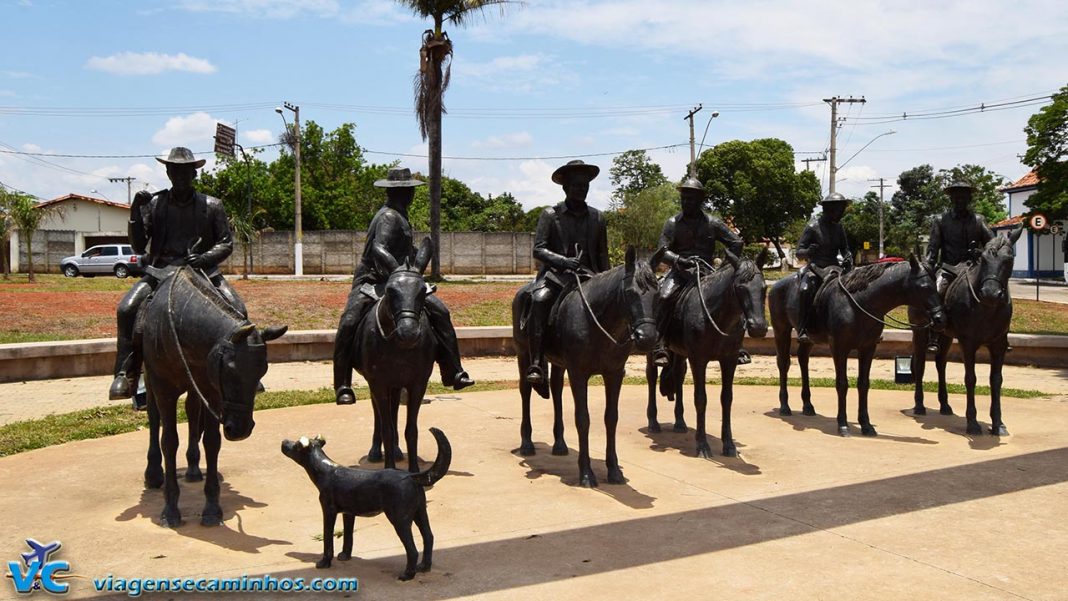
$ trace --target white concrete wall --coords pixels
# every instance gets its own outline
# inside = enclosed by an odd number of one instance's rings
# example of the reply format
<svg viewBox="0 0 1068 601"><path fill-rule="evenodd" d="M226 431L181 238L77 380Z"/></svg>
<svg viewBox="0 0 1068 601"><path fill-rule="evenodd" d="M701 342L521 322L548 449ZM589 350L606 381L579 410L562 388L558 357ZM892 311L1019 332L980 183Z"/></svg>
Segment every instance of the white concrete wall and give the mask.
<svg viewBox="0 0 1068 601"><path fill-rule="evenodd" d="M125 236L128 230L129 210L124 208L71 199L60 203L62 214L45 220L38 229L45 230L72 230L76 232L75 243L75 253L82 253L85 249L85 236L109 235L120 236Z"/></svg>

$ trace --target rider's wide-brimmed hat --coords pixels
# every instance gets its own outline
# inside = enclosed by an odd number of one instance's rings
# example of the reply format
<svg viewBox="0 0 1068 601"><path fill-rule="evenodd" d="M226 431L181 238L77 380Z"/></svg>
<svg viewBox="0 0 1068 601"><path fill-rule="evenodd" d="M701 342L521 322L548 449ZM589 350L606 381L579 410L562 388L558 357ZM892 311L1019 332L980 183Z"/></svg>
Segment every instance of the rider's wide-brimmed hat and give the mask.
<svg viewBox="0 0 1068 601"><path fill-rule="evenodd" d="M553 182L559 185L563 185L566 177L577 176L584 177L587 182L591 181L598 176L600 170L597 165L587 164L580 160L572 160L555 170L551 178Z"/></svg>
<svg viewBox="0 0 1068 601"><path fill-rule="evenodd" d="M206 159L196 159L190 149L183 147L175 147L171 149L167 158L163 159L157 157L156 160L161 163L167 165L191 165L195 168L200 169L205 163Z"/></svg>
<svg viewBox="0 0 1068 601"><path fill-rule="evenodd" d="M828 195L820 201L821 205L824 205L836 203L848 203L849 201L845 196L839 193L835 192Z"/></svg>
<svg viewBox="0 0 1068 601"><path fill-rule="evenodd" d="M423 181L413 178L409 168L390 168L387 174L387 178L375 181L373 186L382 188L403 187L416 187L426 185Z"/></svg>
<svg viewBox="0 0 1068 601"><path fill-rule="evenodd" d="M963 190L974 191L974 186L967 182L962 180L954 180L945 186L944 191L948 193L952 190L956 189Z"/></svg>
<svg viewBox="0 0 1068 601"><path fill-rule="evenodd" d="M678 191L691 190L704 194L705 189L702 183L696 177L688 177L677 186Z"/></svg>

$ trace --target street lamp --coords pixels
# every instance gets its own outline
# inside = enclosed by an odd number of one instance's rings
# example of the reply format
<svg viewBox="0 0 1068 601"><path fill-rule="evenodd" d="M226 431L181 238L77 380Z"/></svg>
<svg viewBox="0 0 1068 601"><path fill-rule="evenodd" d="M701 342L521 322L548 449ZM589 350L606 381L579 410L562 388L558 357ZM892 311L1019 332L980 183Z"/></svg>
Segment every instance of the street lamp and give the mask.
<svg viewBox="0 0 1068 601"><path fill-rule="evenodd" d="M295 275L299 276L303 275L302 230L301 187L301 156L300 152L301 142L299 107L288 102L284 102L282 107L278 107L274 109L282 118L288 131L289 125L284 116L283 107L294 113L294 124L295 140L294 149L296 165L295 170L295 242L294 246L295 262Z"/></svg>
<svg viewBox="0 0 1068 601"><path fill-rule="evenodd" d="M96 189L92 189L89 191L93 194L96 194L102 196L102 197L110 202L114 202L112 200L103 193Z"/></svg>
<svg viewBox="0 0 1068 601"><path fill-rule="evenodd" d="M833 179L835 174L842 168L869 146L878 139L884 136L896 134L897 132L893 130L889 130L876 136L840 165L836 166L832 166L831 178Z"/></svg>

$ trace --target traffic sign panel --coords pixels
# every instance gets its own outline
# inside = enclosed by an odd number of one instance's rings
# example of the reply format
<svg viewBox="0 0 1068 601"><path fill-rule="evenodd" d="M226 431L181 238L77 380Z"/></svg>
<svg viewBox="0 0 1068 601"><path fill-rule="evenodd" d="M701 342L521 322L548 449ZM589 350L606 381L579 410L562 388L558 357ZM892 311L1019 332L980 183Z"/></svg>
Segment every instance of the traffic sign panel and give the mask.
<svg viewBox="0 0 1068 601"><path fill-rule="evenodd" d="M1034 214L1030 219L1030 225L1032 229L1037 230L1041 230L1045 229L1048 224L1047 218L1042 214Z"/></svg>

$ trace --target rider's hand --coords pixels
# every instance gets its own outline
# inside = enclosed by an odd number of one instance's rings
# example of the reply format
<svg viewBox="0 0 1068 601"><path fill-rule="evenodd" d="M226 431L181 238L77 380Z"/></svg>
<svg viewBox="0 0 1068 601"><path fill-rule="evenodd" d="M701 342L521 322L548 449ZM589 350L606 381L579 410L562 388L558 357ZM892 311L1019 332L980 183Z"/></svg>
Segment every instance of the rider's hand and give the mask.
<svg viewBox="0 0 1068 601"><path fill-rule="evenodd" d="M844 261L842 265L843 271L847 273L853 269L853 265L852 261L846 260L848 261Z"/></svg>
<svg viewBox="0 0 1068 601"><path fill-rule="evenodd" d="M197 269L208 267L210 264L208 258L201 254L189 254L186 261L188 265L194 268L199 268Z"/></svg>
<svg viewBox="0 0 1068 601"><path fill-rule="evenodd" d="M563 268L569 270L574 271L578 271L582 266L579 260L572 258L564 258L562 262Z"/></svg>
<svg viewBox="0 0 1068 601"><path fill-rule="evenodd" d="M134 195L131 207L138 207L149 202L152 197L151 193L142 190Z"/></svg>
<svg viewBox="0 0 1068 601"><path fill-rule="evenodd" d="M693 258L680 256L675 262L676 266L686 269L692 268L696 265L696 261Z"/></svg>

